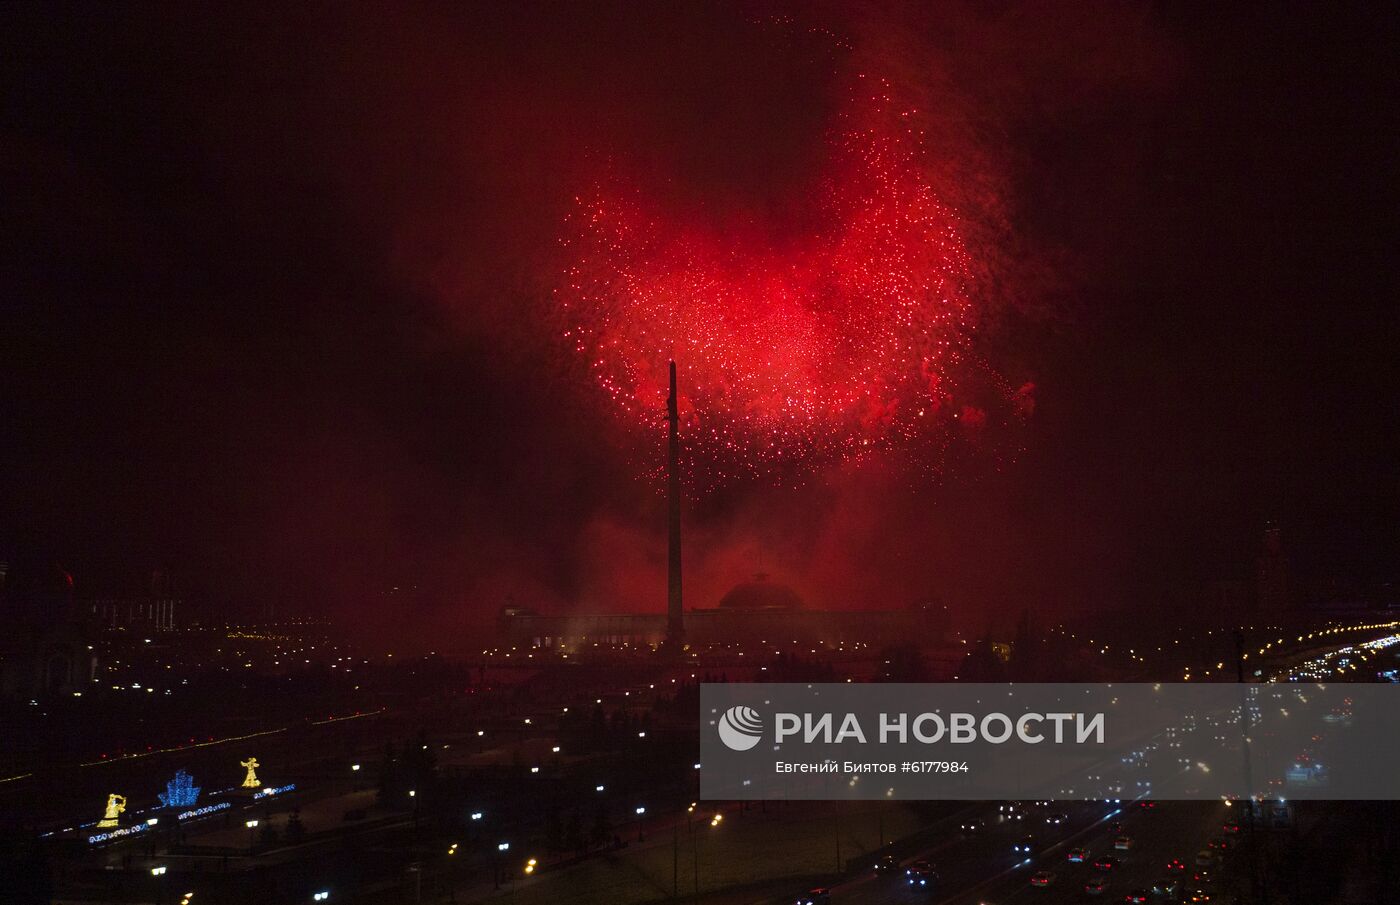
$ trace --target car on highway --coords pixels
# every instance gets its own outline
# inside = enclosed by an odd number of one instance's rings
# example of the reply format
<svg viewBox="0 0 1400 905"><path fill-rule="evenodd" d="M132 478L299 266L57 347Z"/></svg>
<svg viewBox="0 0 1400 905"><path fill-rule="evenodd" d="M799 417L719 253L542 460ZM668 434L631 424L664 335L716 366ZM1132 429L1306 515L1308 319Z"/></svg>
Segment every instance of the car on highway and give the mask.
<svg viewBox="0 0 1400 905"><path fill-rule="evenodd" d="M1147 905L1150 898L1150 894L1148 890L1142 889L1132 889L1121 898L1122 905Z"/></svg>
<svg viewBox="0 0 1400 905"><path fill-rule="evenodd" d="M1104 894L1108 886L1109 878L1101 874L1091 876L1084 886L1084 891L1086 895L1097 896Z"/></svg>
<svg viewBox="0 0 1400 905"><path fill-rule="evenodd" d="M1013 844L1013 852L1019 854L1029 856L1034 854L1036 841L1034 836L1026 835Z"/></svg>
<svg viewBox="0 0 1400 905"><path fill-rule="evenodd" d="M939 875L930 867L925 866L913 870L907 876L907 881L910 886L922 890L930 891L938 885Z"/></svg>
<svg viewBox="0 0 1400 905"><path fill-rule="evenodd" d="M1003 820L1021 820L1024 816L1024 809L1020 802L1007 802L999 805L998 811Z"/></svg>
<svg viewBox="0 0 1400 905"><path fill-rule="evenodd" d="M1071 863L1082 863L1088 860L1089 856L1088 850L1082 847L1077 847L1069 850L1067 854L1067 861Z"/></svg>
<svg viewBox="0 0 1400 905"><path fill-rule="evenodd" d="M1216 877L1215 873L1209 868L1196 868L1192 874L1192 883L1197 886L1207 886L1211 884Z"/></svg>
<svg viewBox="0 0 1400 905"><path fill-rule="evenodd" d="M905 876L911 876L917 871L922 871L932 870L932 865L927 859L920 859L910 863L905 870Z"/></svg>
<svg viewBox="0 0 1400 905"><path fill-rule="evenodd" d="M1103 856L1093 862L1093 868L1097 871L1108 873L1112 871L1121 863L1119 859L1113 856Z"/></svg>
<svg viewBox="0 0 1400 905"><path fill-rule="evenodd" d="M1212 897L1210 891L1198 887L1188 890L1183 900L1192 905L1205 905L1211 901Z"/></svg>
<svg viewBox="0 0 1400 905"><path fill-rule="evenodd" d="M830 905L831 901L830 889L819 887L808 890L796 899L796 905Z"/></svg>
<svg viewBox="0 0 1400 905"><path fill-rule="evenodd" d="M1054 884L1057 878L1055 872L1048 870L1041 870L1032 875L1030 882L1031 886L1039 888L1045 888Z"/></svg>
<svg viewBox="0 0 1400 905"><path fill-rule="evenodd" d="M1145 811L1155 810L1157 806L1157 801L1145 799L1137 802L1138 809Z"/></svg>
<svg viewBox="0 0 1400 905"><path fill-rule="evenodd" d="M1063 812L1057 811L1046 814L1045 819L1046 824L1056 826L1064 824L1068 821L1068 815Z"/></svg>
<svg viewBox="0 0 1400 905"><path fill-rule="evenodd" d="M1220 835L1219 837L1214 837L1208 841L1207 846L1211 849L1220 852L1228 851L1232 846L1232 841Z"/></svg>
<svg viewBox="0 0 1400 905"><path fill-rule="evenodd" d="M1235 835L1241 833L1241 827L1238 822L1228 821L1222 825L1222 832L1228 835Z"/></svg>
<svg viewBox="0 0 1400 905"><path fill-rule="evenodd" d="M975 817L961 824L961 830L963 834L970 835L978 833L985 829L987 824L986 819L982 817Z"/></svg>
<svg viewBox="0 0 1400 905"><path fill-rule="evenodd" d="M1113 844L1114 849L1120 851L1127 851L1131 849L1133 845L1133 839L1128 836L1124 835L1116 837Z"/></svg>
<svg viewBox="0 0 1400 905"><path fill-rule="evenodd" d="M1182 873L1185 871L1186 867L1183 861L1178 858L1173 858L1167 862L1165 870L1166 869L1168 873Z"/></svg>
<svg viewBox="0 0 1400 905"><path fill-rule="evenodd" d="M1181 890L1181 884L1179 880L1171 878L1163 878L1158 880L1154 883L1151 891L1156 897L1168 900L1175 900L1179 897Z"/></svg>
<svg viewBox="0 0 1400 905"><path fill-rule="evenodd" d="M893 874L898 872L900 867L898 859L892 854L887 853L880 856L876 861L873 867L875 874Z"/></svg>

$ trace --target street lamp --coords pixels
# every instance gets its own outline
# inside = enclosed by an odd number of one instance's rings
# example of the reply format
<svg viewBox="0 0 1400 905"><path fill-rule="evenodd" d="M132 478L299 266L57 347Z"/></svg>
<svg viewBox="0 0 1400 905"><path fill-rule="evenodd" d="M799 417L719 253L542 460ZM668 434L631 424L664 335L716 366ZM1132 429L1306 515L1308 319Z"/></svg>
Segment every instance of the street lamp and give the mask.
<svg viewBox="0 0 1400 905"><path fill-rule="evenodd" d="M638 835L638 840L639 842L643 841L643 820L646 810L645 806L639 806L634 810L637 817Z"/></svg>
<svg viewBox="0 0 1400 905"><path fill-rule="evenodd" d="M249 831L249 847L250 851L254 847L255 841L255 831L260 822L256 819L250 819L244 822Z"/></svg>
<svg viewBox="0 0 1400 905"><path fill-rule="evenodd" d="M510 846L509 842L498 842L496 849L497 853L493 860L493 878L495 889L500 889L500 859L501 855L509 850Z"/></svg>
<svg viewBox="0 0 1400 905"><path fill-rule="evenodd" d="M150 869L151 875L157 879L157 905L163 905L164 899L164 884L163 877L168 869L165 865L154 866Z"/></svg>

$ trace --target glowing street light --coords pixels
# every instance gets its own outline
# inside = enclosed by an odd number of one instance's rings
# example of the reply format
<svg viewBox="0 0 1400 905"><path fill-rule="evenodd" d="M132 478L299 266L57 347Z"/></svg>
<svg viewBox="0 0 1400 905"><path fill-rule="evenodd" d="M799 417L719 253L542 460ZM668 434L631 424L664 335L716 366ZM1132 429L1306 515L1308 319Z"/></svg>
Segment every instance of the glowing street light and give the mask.
<svg viewBox="0 0 1400 905"><path fill-rule="evenodd" d="M166 865L161 865L151 868L151 874L154 876L162 876L166 873L167 869Z"/></svg>
<svg viewBox="0 0 1400 905"><path fill-rule="evenodd" d="M530 858L527 862L524 868L524 872L527 876L533 874L537 865L537 860L534 858Z"/></svg>
<svg viewBox="0 0 1400 905"><path fill-rule="evenodd" d="M509 850L510 846L509 842L499 842L497 848L498 852L505 852Z"/></svg>
<svg viewBox="0 0 1400 905"><path fill-rule="evenodd" d="M484 816L483 812L478 811L470 813L470 819L473 821L478 821L482 820Z"/></svg>

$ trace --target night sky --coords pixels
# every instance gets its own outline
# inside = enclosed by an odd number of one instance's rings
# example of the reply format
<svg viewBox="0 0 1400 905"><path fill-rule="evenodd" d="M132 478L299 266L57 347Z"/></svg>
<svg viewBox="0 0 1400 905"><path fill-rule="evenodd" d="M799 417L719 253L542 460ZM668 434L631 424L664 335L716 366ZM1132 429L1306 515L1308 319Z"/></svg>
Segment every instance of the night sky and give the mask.
<svg viewBox="0 0 1400 905"><path fill-rule="evenodd" d="M189 596L252 610L269 601L407 641L447 644L439 631L485 624L507 597L548 610L660 609L665 598L663 511L635 425L623 424L556 328L551 306L564 264L559 241L576 195L615 171L685 223L765 222L772 242L810 227L792 205L813 185L843 87L856 70L881 73L921 103L935 189L975 225L987 278L976 351L1013 385L1035 383L1035 412L1008 443L1023 451L995 467L972 451L932 473L903 459L864 465L828 461L776 480L734 479L687 502L687 603L707 607L733 582L768 571L823 607L882 607L941 597L975 628L1032 609L1049 617L1097 608L1166 606L1214 578L1247 578L1266 522L1275 521L1307 586L1366 586L1400 577L1400 359L1396 355L1397 79L1394 12L1377 5L970 3L913 13L893 5L511 5L239 7L7 5L0 15L0 191L5 211L0 256L0 558L63 563L83 594L126 592L157 567L176 576Z"/></svg>

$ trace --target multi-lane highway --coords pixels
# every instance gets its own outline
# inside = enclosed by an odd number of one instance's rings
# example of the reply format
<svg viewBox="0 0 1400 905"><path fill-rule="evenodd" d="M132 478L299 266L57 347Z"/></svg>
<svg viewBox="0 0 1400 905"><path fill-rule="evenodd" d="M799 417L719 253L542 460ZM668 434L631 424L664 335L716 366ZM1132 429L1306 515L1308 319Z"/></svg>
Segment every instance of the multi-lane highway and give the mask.
<svg viewBox="0 0 1400 905"><path fill-rule="evenodd" d="M1051 803L1045 805L1023 804L1013 816L1001 812L1001 804L984 805L977 814L986 824L974 833L953 832L942 842L902 859L900 870L883 874L869 873L832 889L831 901L837 905L875 905L879 903L936 903L940 905L1011 905L1084 905L1089 902L1124 903L1127 894L1138 889L1147 892L1149 905L1163 905L1174 897L1151 892L1156 881L1171 878L1178 881L1179 901L1189 901L1188 890L1199 885L1212 895L1211 902L1229 901L1228 888L1235 877L1225 878L1222 872L1238 854L1228 851L1205 883L1195 882L1197 853L1223 834L1223 825L1232 822L1232 809L1223 802L1101 803ZM905 878L904 869L919 860L929 861L940 878L932 888L912 886ZM1093 896L1084 890L1090 878L1100 873L1106 881L1102 891ZM1096 871L1092 862L1111 855L1119 862L1107 871ZM1042 870L1054 875L1047 887L1032 886L1032 877ZM1032 837L1030 857L1014 850L1027 836ZM1081 848L1087 852L1083 863L1070 861L1070 852ZM1114 848L1119 836L1132 840L1126 851ZM1184 869L1174 874L1167 865L1178 858ZM1231 843L1239 843L1243 836L1230 834Z"/></svg>

